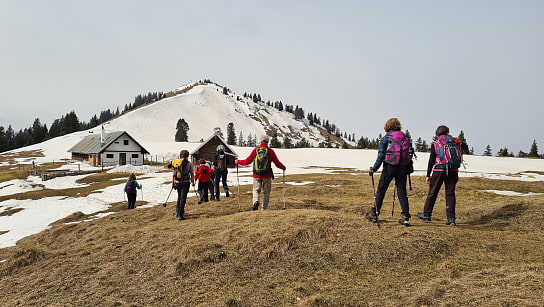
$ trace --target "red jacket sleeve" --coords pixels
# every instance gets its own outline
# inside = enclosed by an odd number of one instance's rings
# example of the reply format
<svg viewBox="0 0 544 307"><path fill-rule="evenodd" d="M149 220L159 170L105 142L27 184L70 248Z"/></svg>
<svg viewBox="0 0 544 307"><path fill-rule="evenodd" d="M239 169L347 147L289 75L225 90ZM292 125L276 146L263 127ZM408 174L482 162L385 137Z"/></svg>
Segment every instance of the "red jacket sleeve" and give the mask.
<svg viewBox="0 0 544 307"><path fill-rule="evenodd" d="M254 148L250 154L246 159L242 160L237 160L236 163L243 166L246 166L252 163L255 157L256 153L256 148Z"/></svg>
<svg viewBox="0 0 544 307"><path fill-rule="evenodd" d="M271 149L269 149L270 158L271 160L276 166L277 167L283 170L287 169L286 168L279 160L277 157L277 156L273 150Z"/></svg>

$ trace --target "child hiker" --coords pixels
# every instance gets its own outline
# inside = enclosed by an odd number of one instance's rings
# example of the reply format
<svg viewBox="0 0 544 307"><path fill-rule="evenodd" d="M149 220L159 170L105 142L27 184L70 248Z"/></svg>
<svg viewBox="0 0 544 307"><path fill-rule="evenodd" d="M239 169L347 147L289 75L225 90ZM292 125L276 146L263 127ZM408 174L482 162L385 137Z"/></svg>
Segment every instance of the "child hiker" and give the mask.
<svg viewBox="0 0 544 307"><path fill-rule="evenodd" d="M384 128L386 135L380 140L377 158L374 164L369 171L369 175L373 176L373 173L377 171L383 163L383 167L375 197L375 202L371 212L366 213L365 217L373 222L377 222L386 192L391 181L395 178L395 186L401 209L401 218L399 221L400 225L410 226L409 221L410 217L409 208L406 186L408 176L413 170L412 156L413 152L410 141L401 130L402 128L400 121L396 118L390 118L385 124Z"/></svg>
<svg viewBox="0 0 544 307"><path fill-rule="evenodd" d="M134 209L135 207L136 200L137 196L137 189L141 189L143 187L136 181L136 177L134 173L132 173L129 177L129 178L124 187L124 191L127 195L128 203L128 209Z"/></svg>
<svg viewBox="0 0 544 307"><path fill-rule="evenodd" d="M199 165L195 173L195 179L198 179L198 189L199 199L198 204L209 201L208 196L209 188L211 183L211 179L214 172L214 170L208 166L205 159L199 159Z"/></svg>

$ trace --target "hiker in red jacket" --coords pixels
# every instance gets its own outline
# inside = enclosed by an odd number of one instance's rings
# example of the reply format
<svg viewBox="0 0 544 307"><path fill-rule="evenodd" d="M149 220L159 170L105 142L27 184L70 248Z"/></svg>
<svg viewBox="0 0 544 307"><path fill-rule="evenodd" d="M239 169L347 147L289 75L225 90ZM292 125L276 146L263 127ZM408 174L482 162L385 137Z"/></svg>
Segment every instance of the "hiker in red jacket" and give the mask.
<svg viewBox="0 0 544 307"><path fill-rule="evenodd" d="M208 194L209 188L211 184L211 180L214 170L207 165L205 159L200 159L198 164L200 164L195 172L195 179L198 179L198 189L199 199L198 204L209 201Z"/></svg>
<svg viewBox="0 0 544 307"><path fill-rule="evenodd" d="M253 163L253 210L257 210L260 204L259 200L261 191L263 191L263 200L261 209L265 211L268 207L273 176L273 171L271 166L271 162L274 162L275 166L285 171L286 167L280 162L274 150L268 147L269 138L265 135L262 139L258 148L253 149L250 155L244 160L235 160L236 164L244 166Z"/></svg>

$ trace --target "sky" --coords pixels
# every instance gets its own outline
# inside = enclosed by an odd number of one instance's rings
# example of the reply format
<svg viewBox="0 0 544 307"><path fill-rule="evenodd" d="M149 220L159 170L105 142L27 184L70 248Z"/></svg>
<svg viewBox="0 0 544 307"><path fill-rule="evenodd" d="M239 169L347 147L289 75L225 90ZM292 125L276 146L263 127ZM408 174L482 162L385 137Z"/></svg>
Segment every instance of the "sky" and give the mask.
<svg viewBox="0 0 544 307"><path fill-rule="evenodd" d="M107 109L122 108L140 94L169 91L190 82L209 79L237 93L259 93L263 99L299 106L330 121L349 134L374 138L383 132L383 125L388 118L397 117L414 138L430 141L437 126L445 123L455 137L462 129L470 147L479 155L490 145L494 155L504 146L516 155L520 150L528 152L534 139L544 153L544 138L539 130L544 107L544 1L483 1L217 1L140 1L0 0L0 35L2 42L0 61L0 126L12 125L15 130L30 127L36 118L49 127L54 120L73 110L82 122Z"/></svg>

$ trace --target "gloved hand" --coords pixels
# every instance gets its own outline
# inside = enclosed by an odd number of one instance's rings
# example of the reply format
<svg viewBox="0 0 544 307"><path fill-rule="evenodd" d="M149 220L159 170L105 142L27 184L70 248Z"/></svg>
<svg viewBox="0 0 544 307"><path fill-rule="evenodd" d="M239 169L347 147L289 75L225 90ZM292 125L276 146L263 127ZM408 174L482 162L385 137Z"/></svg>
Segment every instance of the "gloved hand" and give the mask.
<svg viewBox="0 0 544 307"><path fill-rule="evenodd" d="M372 176L374 172L373 169L373 167L370 167L369 170L369 176Z"/></svg>

